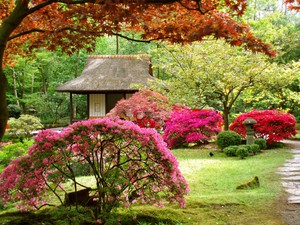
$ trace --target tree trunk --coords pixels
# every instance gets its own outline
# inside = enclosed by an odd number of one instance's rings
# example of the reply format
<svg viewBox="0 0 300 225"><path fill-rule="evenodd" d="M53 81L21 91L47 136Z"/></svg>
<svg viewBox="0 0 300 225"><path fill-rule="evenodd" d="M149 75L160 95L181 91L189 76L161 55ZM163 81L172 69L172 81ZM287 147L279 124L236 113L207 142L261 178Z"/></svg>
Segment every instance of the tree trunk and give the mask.
<svg viewBox="0 0 300 225"><path fill-rule="evenodd" d="M13 83L14 95L16 99L16 103L19 107L20 105L18 98L17 86L16 81L15 71L13 68L12 73Z"/></svg>
<svg viewBox="0 0 300 225"><path fill-rule="evenodd" d="M229 110L226 108L224 108L223 113L224 126L224 130L226 131L229 130Z"/></svg>
<svg viewBox="0 0 300 225"><path fill-rule="evenodd" d="M6 77L3 71L4 61L4 54L6 47L8 41L10 36L13 32L27 15L26 13L28 10L28 1L16 0L15 3L15 8L10 12L9 16L5 18L2 22L0 26L0 140L1 140L5 132L5 128L7 123L8 117L8 113L6 97L6 93L8 85L8 82Z"/></svg>
<svg viewBox="0 0 300 225"><path fill-rule="evenodd" d="M7 79L3 71L2 67L0 67L0 113L0 140L1 142L3 135L4 137L5 129L5 128L7 124L8 117L8 113L6 97L6 92L8 85Z"/></svg>

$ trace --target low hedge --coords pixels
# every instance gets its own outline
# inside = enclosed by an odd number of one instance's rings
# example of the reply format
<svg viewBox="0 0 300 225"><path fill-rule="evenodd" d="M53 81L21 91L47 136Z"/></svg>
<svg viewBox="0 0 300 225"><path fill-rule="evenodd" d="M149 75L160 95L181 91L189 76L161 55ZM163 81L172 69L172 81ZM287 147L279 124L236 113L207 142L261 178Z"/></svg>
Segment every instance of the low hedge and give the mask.
<svg viewBox="0 0 300 225"><path fill-rule="evenodd" d="M259 145L257 144L254 144L250 145L237 145L229 146L225 148L223 150L226 155L231 157L235 157L237 156L243 159L250 155L254 155L260 152L261 150Z"/></svg>

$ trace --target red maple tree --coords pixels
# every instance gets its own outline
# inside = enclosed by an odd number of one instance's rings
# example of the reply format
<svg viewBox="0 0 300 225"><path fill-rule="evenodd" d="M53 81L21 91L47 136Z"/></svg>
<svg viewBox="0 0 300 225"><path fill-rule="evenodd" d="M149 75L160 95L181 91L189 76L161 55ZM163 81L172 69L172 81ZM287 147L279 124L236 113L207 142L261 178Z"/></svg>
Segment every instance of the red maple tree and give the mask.
<svg viewBox="0 0 300 225"><path fill-rule="evenodd" d="M246 126L247 125L243 124L244 120L248 118L252 118L258 122L253 125L256 138L262 138L266 139L267 143L270 144L277 142L285 138L289 138L297 134L296 127L297 122L294 116L288 113L283 112L278 110L253 110L249 112L244 113L237 117L234 121L230 126L230 130L232 130L244 137L246 136Z"/></svg>
<svg viewBox="0 0 300 225"><path fill-rule="evenodd" d="M7 81L2 68L9 63L13 62L15 56L29 54L33 48L43 47L47 49L53 50L59 47L64 51L71 54L78 49L83 48L92 49L96 38L105 34L122 36L122 30L139 32L144 40L148 41L161 40L184 43L195 41L200 41L206 36L211 35L217 38L224 38L229 43L233 45L245 44L246 48L256 51L264 52L269 55L275 55L274 51L269 46L253 36L248 25L238 22L234 19L243 14L247 5L247 0L226 0L222 1L210 0L0 0L0 138L2 137L8 116L6 99Z"/></svg>

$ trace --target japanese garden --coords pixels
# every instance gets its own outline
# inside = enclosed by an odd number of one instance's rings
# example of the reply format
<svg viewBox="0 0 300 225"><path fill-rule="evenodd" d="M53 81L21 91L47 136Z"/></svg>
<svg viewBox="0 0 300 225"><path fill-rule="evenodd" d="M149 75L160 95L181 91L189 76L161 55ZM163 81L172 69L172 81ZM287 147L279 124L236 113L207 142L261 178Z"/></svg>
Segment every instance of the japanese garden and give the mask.
<svg viewBox="0 0 300 225"><path fill-rule="evenodd" d="M250 225L256 224L273 225L298 225L300 220L300 78L300 31L299 0L110 0L0 0L0 224L22 225L31 224L95 224L178 225L199 224L204 225L221 224Z"/></svg>

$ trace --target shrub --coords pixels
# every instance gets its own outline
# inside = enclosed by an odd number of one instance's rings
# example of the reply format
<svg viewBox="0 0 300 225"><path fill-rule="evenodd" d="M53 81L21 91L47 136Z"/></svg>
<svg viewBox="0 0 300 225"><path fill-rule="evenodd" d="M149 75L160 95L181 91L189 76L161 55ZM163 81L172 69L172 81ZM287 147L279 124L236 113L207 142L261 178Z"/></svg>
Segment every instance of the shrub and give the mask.
<svg viewBox="0 0 300 225"><path fill-rule="evenodd" d="M94 206L92 210L96 220L101 220L104 224L111 211L120 205L127 207L136 202L163 206L163 201L177 202L180 206L185 207L185 195L188 191L187 183L179 169L178 162L167 147L162 138L154 129L141 128L131 122L113 118L102 118L74 123L59 133L52 130L41 130L35 138L35 143L30 149L27 155L12 161L3 171L0 175L0 197L5 201L16 201L23 210L33 207L39 207L47 204L48 195L46 196L47 191L51 190L63 205L64 201L58 193L62 191L66 192L63 183L67 180L72 183L75 191L79 186L86 189L93 188L92 202ZM80 183L74 174L71 166L74 161L90 166L95 183L93 187L89 187L84 183Z"/></svg>
<svg viewBox="0 0 300 225"><path fill-rule="evenodd" d="M106 116L118 116L123 119L129 120L137 124L141 127L147 127L159 129L164 127L165 120L169 117L172 112L172 107L169 103L166 97L158 93L148 90L142 90L132 95L129 99L124 100L120 100L116 105Z"/></svg>
<svg viewBox="0 0 300 225"><path fill-rule="evenodd" d="M260 153L261 148L260 150L260 145L256 144L251 144L250 147L250 152L254 154L254 155L258 153L259 151Z"/></svg>
<svg viewBox="0 0 300 225"><path fill-rule="evenodd" d="M227 146L229 147L225 147L223 150L225 154L226 155L230 157L232 157L237 156L237 152L236 154L238 147L239 146Z"/></svg>
<svg viewBox="0 0 300 225"><path fill-rule="evenodd" d="M248 145L249 146L245 145L240 145L242 146L238 146L236 153L236 155L240 157L242 159L246 158L249 154L250 146Z"/></svg>
<svg viewBox="0 0 300 225"><path fill-rule="evenodd" d="M254 140L254 144L260 145L259 146L260 150L268 149L267 148L267 143L265 139L261 138L258 138Z"/></svg>
<svg viewBox="0 0 300 225"><path fill-rule="evenodd" d="M38 130L42 128L43 128L43 126L40 121L40 119L34 116L25 114L23 115L21 115L18 119L12 118L9 119L8 124L8 128L7 132L15 134L15 135L19 134L23 134L28 137L30 136L32 131Z"/></svg>
<svg viewBox="0 0 300 225"><path fill-rule="evenodd" d="M240 135L235 132L231 131L223 131L217 135L216 144L222 149L226 148L226 147L234 145L238 145L241 144L241 139Z"/></svg>
<svg viewBox="0 0 300 225"><path fill-rule="evenodd" d="M28 150L29 147L33 145L33 140L25 140L22 142L15 143L13 144L9 144L7 145L2 147L2 151L0 151L0 164L1 164L5 167L8 165L11 160L27 154Z"/></svg>
<svg viewBox="0 0 300 225"><path fill-rule="evenodd" d="M21 113L21 109L20 106L12 104L10 104L6 107L8 108L9 117L16 118L16 119L20 117Z"/></svg>
<svg viewBox="0 0 300 225"><path fill-rule="evenodd" d="M184 144L189 143L205 143L214 138L221 130L222 121L222 117L216 111L212 110L202 110L194 109L196 110L186 109L181 110L175 110L171 115L170 119L166 123L163 137L166 142L170 148L178 147Z"/></svg>
<svg viewBox="0 0 300 225"><path fill-rule="evenodd" d="M288 113L285 113L278 110L254 110L247 113L242 114L236 118L234 122L230 125L230 129L238 133L245 138L246 134L246 127L243 123L244 120L248 118L253 118L258 122L254 126L255 136L258 138L262 138L266 139L268 145L279 141L285 138L289 138L297 134L296 127L296 120L294 116Z"/></svg>

